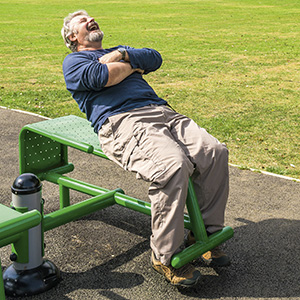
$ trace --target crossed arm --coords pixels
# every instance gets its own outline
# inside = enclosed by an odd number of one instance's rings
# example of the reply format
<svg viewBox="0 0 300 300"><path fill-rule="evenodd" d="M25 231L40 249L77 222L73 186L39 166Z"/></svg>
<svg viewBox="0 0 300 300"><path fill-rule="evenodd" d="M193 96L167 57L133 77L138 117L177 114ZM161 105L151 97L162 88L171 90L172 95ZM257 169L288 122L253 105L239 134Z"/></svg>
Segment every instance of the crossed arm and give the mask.
<svg viewBox="0 0 300 300"><path fill-rule="evenodd" d="M140 69L133 69L130 63L130 59L128 54L126 51L125 60L126 61L121 61L122 57L122 54L117 50L116 50L106 54L99 58L99 62L102 64L106 64L108 69L109 75L107 83L105 86L106 87L112 86L118 84L130 75L135 72L139 72L139 73L143 74L144 71Z"/></svg>

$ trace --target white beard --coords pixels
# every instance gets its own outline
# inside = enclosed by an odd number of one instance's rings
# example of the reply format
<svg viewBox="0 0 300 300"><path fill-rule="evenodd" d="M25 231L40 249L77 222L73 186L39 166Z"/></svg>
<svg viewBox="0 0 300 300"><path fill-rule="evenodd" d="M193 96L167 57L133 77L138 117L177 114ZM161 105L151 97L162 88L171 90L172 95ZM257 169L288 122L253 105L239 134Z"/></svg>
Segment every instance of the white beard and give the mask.
<svg viewBox="0 0 300 300"><path fill-rule="evenodd" d="M93 42L98 42L102 41L104 34L101 30L98 30L94 32L91 32L85 37L86 41Z"/></svg>

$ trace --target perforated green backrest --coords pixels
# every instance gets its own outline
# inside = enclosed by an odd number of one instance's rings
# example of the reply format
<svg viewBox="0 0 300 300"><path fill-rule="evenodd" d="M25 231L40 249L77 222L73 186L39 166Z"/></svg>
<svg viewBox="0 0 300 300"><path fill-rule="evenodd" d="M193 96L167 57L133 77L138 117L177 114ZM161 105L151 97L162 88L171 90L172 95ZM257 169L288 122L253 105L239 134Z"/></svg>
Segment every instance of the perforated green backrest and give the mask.
<svg viewBox="0 0 300 300"><path fill-rule="evenodd" d="M76 116L72 115L55 119L47 120L25 126L21 131L19 140L20 144L20 172L22 173L26 172L39 173L55 168L63 166L68 164L67 149L67 145L83 151L107 158L103 153L100 147L97 135L87 120Z"/></svg>

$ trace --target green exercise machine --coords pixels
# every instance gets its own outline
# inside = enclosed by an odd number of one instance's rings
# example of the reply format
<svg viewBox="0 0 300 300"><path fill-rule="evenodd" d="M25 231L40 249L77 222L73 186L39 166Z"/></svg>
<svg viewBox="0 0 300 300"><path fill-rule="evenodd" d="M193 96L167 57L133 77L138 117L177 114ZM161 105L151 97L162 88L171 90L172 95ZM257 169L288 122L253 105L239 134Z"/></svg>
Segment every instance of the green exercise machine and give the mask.
<svg viewBox="0 0 300 300"><path fill-rule="evenodd" d="M103 158L108 159L102 151L99 145L98 138L87 120L71 115L27 125L21 129L19 140L20 175L16 180L12 188L14 213L25 215L32 211L38 213L41 219L37 228L29 229L27 233L19 233L18 237L26 242L13 241L12 254L13 264L3 273L5 292L12 295L14 290L18 289L17 284L12 284L12 279L19 270L25 267L27 272L42 269L47 265L49 272L47 279L49 285L43 288L46 290L59 282L59 271L53 263L44 259L44 245L43 240L44 232L52 229L109 206L117 204L151 216L151 204L147 202L125 195L122 189L109 190L64 175L74 170L74 165L68 162L68 148L73 148ZM174 268L179 268L200 256L204 253L229 239L233 236L233 229L227 226L220 231L209 236L207 235L193 186L190 179L186 204L188 213L184 217L184 224L185 228L192 230L197 242L173 256L171 263ZM41 181L47 181L57 184L59 188L60 209L44 216L43 210L43 200L41 194ZM89 196L85 201L70 205L70 190L78 191ZM18 291L18 295L41 293L40 288L36 291L23 288L25 291ZM22 186L25 191L29 184L32 192L22 192ZM29 223L27 229L35 224ZM0 247L4 245L1 238ZM3 227L0 223L0 231ZM31 231L35 238L31 237ZM4 241L8 242L5 236ZM32 183L23 183L27 181Z"/></svg>

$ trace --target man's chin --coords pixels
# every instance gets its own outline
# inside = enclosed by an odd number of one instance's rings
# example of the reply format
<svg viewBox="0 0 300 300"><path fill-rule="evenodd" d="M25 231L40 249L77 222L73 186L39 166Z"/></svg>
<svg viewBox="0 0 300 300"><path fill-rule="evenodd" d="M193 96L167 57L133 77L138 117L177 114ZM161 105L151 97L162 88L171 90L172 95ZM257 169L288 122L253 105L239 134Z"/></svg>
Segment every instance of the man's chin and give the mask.
<svg viewBox="0 0 300 300"><path fill-rule="evenodd" d="M92 42L98 42L102 41L104 35L102 31L97 30L97 32L95 29L95 31L88 33L90 34L86 37L87 41Z"/></svg>

